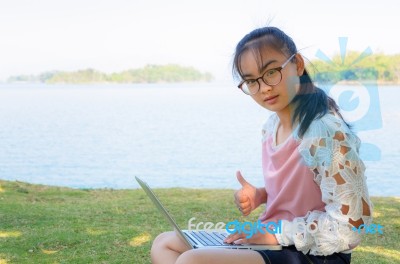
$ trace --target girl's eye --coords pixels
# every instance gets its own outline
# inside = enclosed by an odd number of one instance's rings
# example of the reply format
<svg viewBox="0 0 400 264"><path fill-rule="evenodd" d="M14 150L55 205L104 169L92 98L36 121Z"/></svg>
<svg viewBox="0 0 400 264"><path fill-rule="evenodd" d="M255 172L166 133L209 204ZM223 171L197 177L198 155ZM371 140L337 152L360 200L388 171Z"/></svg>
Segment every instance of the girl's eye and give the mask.
<svg viewBox="0 0 400 264"><path fill-rule="evenodd" d="M277 71L276 69L273 69L266 71L264 75L267 77L270 77L274 75Z"/></svg>
<svg viewBox="0 0 400 264"><path fill-rule="evenodd" d="M250 79L251 80L246 80L245 83L246 85L250 86L255 84L256 82L256 80Z"/></svg>

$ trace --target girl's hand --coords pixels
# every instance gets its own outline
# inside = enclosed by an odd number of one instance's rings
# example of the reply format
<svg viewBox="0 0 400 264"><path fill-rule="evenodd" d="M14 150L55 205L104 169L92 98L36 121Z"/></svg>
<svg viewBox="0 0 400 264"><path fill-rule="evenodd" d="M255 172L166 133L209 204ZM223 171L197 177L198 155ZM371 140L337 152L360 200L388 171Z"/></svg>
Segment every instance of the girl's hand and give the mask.
<svg viewBox="0 0 400 264"><path fill-rule="evenodd" d="M240 171L237 171L236 175L239 182L242 186L241 190L236 191L234 195L236 205L242 214L245 216L249 215L258 205L256 205L257 195L257 188L246 181L242 176Z"/></svg>
<svg viewBox="0 0 400 264"><path fill-rule="evenodd" d="M242 244L262 244L273 245L277 245L279 244L276 238L273 234L267 232L264 234L260 232L257 232L247 239L246 236L250 236L249 235L242 232L243 233L235 233L228 236L224 241L225 243Z"/></svg>

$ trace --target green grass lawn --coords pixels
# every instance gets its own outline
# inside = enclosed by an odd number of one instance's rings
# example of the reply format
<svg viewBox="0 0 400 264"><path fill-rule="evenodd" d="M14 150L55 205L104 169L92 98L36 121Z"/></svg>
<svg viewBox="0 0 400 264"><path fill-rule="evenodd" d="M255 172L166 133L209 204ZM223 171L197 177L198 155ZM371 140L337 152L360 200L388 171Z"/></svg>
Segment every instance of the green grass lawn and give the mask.
<svg viewBox="0 0 400 264"><path fill-rule="evenodd" d="M13 263L150 263L149 254L151 242L159 232L170 230L170 226L163 218L142 190L123 190L101 189L87 190L53 187L0 180L0 264ZM195 224L201 221L228 222L237 219L241 221L256 221L259 211L246 218L241 218L233 203L233 190L205 190L173 188L155 190L160 199L166 206L181 227L186 229L188 220L192 217L196 217ZM353 263L400 263L400 217L400 198L386 197L387 198L374 197L374 223L384 226L384 235L366 235L364 241L353 253Z"/></svg>

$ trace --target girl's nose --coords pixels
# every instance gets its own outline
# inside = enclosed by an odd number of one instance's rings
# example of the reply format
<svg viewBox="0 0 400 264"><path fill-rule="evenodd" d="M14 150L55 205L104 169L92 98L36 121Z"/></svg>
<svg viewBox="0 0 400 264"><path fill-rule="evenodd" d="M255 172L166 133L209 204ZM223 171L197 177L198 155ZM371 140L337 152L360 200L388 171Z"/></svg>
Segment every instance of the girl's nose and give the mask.
<svg viewBox="0 0 400 264"><path fill-rule="evenodd" d="M272 90L272 86L271 86L267 84L262 80L260 82L260 92L262 93L266 93L271 91Z"/></svg>

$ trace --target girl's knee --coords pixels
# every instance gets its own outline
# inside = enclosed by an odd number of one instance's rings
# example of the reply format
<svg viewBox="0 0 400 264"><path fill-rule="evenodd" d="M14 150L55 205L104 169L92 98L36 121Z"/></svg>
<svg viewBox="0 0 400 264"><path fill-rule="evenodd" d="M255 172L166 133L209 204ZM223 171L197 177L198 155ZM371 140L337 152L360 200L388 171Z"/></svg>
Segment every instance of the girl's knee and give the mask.
<svg viewBox="0 0 400 264"><path fill-rule="evenodd" d="M157 263L157 261L156 260L160 257L158 256L162 256L163 252L167 249L168 244L168 240L169 232L165 232L160 234L153 240L150 253L151 258L153 263Z"/></svg>
<svg viewBox="0 0 400 264"><path fill-rule="evenodd" d="M172 238L173 232L165 232L160 234L153 240L153 241L151 250L153 251L154 250L161 247L167 247L169 242L168 241L172 240Z"/></svg>
<svg viewBox="0 0 400 264"><path fill-rule="evenodd" d="M151 255L156 255L162 252L169 251L173 251L179 253L181 253L188 250L189 249L183 241L177 236L175 232L171 231L170 232L166 232L162 233L155 238L152 244L151 251Z"/></svg>

